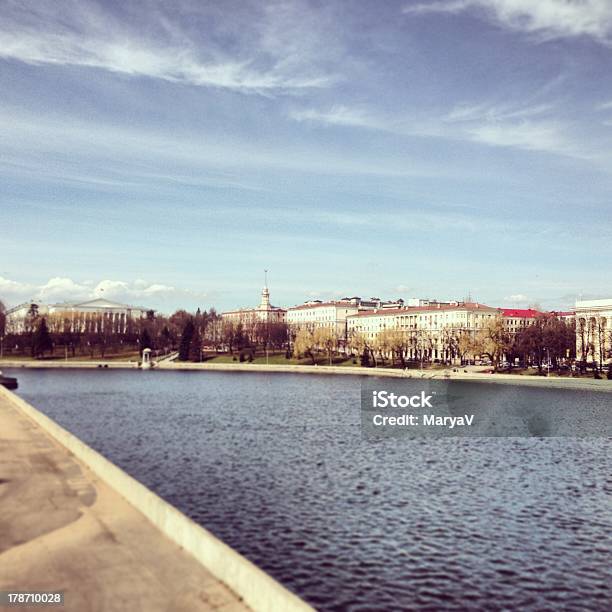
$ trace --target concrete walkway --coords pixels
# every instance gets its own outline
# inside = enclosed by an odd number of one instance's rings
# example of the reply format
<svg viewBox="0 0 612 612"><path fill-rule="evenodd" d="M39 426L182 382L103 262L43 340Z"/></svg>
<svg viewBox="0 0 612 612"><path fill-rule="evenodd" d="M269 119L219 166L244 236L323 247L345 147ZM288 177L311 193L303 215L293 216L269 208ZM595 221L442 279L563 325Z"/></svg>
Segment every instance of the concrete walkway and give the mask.
<svg viewBox="0 0 612 612"><path fill-rule="evenodd" d="M144 516L11 403L4 394L0 394L0 590L31 591L65 591L64 610L79 612L98 611L163 611L192 612L216 610L226 612L236 612L248 609L235 594L210 574L202 565L163 535ZM41 609L32 607L10 607L11 611Z"/></svg>

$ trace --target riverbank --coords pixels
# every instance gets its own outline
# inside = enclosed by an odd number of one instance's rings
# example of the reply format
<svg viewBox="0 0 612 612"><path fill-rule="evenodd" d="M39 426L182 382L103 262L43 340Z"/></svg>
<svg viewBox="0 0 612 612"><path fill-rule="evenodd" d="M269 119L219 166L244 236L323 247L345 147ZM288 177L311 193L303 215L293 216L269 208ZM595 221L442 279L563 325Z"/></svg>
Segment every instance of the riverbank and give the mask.
<svg viewBox="0 0 612 612"><path fill-rule="evenodd" d="M327 375L343 375L464 381L544 387L608 392L612 393L612 381L606 379L598 380L587 378L525 376L501 373L485 373L472 370L464 371L453 371L452 368L434 370L369 368L344 366L263 364L245 363L200 363L168 361L162 361L154 368L161 370L255 372L291 373ZM107 361L6 361L0 362L0 368L38 368L137 369L137 362Z"/></svg>
<svg viewBox="0 0 612 612"><path fill-rule="evenodd" d="M244 364L218 364L175 362L160 364L159 369L252 372L277 372L328 375L349 375L400 378L446 380L468 381L503 384L574 389L597 390L612 393L612 381L581 378L541 377L531 377L500 373L492 374L472 371L434 370L422 370L411 369L407 370L342 366L268 365Z"/></svg>
<svg viewBox="0 0 612 612"><path fill-rule="evenodd" d="M13 592L38 591L64 593L64 609L77 612L138 610L157 611L229 611L285 609L308 612L311 608L254 565L20 398L0 386L0 589Z"/></svg>

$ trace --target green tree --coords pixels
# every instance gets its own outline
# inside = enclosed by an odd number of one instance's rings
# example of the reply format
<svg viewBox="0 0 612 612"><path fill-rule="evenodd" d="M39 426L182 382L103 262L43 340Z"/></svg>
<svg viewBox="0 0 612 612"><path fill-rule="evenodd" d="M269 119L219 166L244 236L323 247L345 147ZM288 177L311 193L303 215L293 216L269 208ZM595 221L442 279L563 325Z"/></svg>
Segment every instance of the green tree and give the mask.
<svg viewBox="0 0 612 612"><path fill-rule="evenodd" d="M45 352L53 350L53 343L47 326L46 319L42 317L32 337L32 356L36 358L43 356Z"/></svg>
<svg viewBox="0 0 612 612"><path fill-rule="evenodd" d="M160 335L165 349L167 349L173 344L172 335L167 325L164 325Z"/></svg>
<svg viewBox="0 0 612 612"><path fill-rule="evenodd" d="M241 350L243 348L248 345L248 340L244 331L243 323L238 323L236 326L234 331L233 344L237 350Z"/></svg>
<svg viewBox="0 0 612 612"><path fill-rule="evenodd" d="M147 328L143 328L141 332L139 342L140 346L140 350L141 356L143 350L147 348L152 349L152 341L149 332Z"/></svg>
<svg viewBox="0 0 612 612"><path fill-rule="evenodd" d="M25 329L26 333L33 333L37 326L37 322L39 318L39 306L35 303L31 303L26 315L25 324Z"/></svg>
<svg viewBox="0 0 612 612"><path fill-rule="evenodd" d="M192 317L187 311L181 309L177 311L169 317L168 322L168 326L170 331L176 339L182 333L187 323Z"/></svg>
<svg viewBox="0 0 612 612"><path fill-rule="evenodd" d="M360 359L360 365L363 367L370 367L370 355L368 349L364 347L363 352Z"/></svg>
<svg viewBox="0 0 612 612"><path fill-rule="evenodd" d="M202 357L201 353L202 349L202 338L199 331L197 326L194 325L194 330L192 335L191 342L189 350L189 360L195 362L200 362Z"/></svg>
<svg viewBox="0 0 612 612"><path fill-rule="evenodd" d="M189 361L190 351L193 336L195 331L195 327L192 320L190 318L185 324L183 329L181 338L179 346L179 354L178 359L181 361Z"/></svg>

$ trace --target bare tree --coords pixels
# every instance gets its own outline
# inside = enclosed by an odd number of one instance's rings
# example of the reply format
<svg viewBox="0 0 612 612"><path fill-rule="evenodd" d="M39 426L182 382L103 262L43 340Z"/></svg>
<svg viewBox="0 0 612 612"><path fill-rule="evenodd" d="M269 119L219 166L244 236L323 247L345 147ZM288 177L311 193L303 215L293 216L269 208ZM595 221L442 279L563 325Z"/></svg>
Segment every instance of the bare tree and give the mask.
<svg viewBox="0 0 612 612"><path fill-rule="evenodd" d="M465 358L469 355L474 355L475 345L473 334L468 330L460 330L457 340L457 353L463 365Z"/></svg>
<svg viewBox="0 0 612 612"><path fill-rule="evenodd" d="M293 348L294 354L297 358L301 355L305 355L310 357L313 365L316 363L315 356L315 350L316 346L315 335L309 328L301 328L298 332L294 341Z"/></svg>
<svg viewBox="0 0 612 612"><path fill-rule="evenodd" d="M505 328L503 321L501 317L496 317L486 322L483 328L477 334L475 340L475 348L478 353L488 356L493 364L494 370L498 368L499 363L504 354L510 349L511 345L510 337Z"/></svg>
<svg viewBox="0 0 612 612"><path fill-rule="evenodd" d="M382 339L380 346L383 350L391 353L392 358L394 365L397 358L402 368L406 367L405 355L409 347L409 339L406 333L400 329L386 329L381 333Z"/></svg>
<svg viewBox="0 0 612 612"><path fill-rule="evenodd" d="M450 325L448 325L443 327L442 332L442 343L444 356L444 360L452 362L459 354L459 336L456 328Z"/></svg>
<svg viewBox="0 0 612 612"><path fill-rule="evenodd" d="M370 356L373 360L375 366L376 363L373 351L374 350L373 343L371 343L365 334L361 332L353 332L349 338L348 341L351 350L355 350L361 357L361 365L366 366L370 366Z"/></svg>
<svg viewBox="0 0 612 612"><path fill-rule="evenodd" d="M339 341L339 336L333 328L325 327L319 327L314 330L313 339L314 343L317 348L322 349L327 353L330 366L332 363L332 358L337 349Z"/></svg>

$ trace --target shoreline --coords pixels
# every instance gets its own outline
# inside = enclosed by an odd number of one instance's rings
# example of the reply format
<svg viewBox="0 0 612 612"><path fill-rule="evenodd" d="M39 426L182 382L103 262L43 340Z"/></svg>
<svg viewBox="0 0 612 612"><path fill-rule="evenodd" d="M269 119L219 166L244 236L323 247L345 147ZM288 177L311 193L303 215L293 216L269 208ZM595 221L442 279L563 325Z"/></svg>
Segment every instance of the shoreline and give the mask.
<svg viewBox="0 0 612 612"><path fill-rule="evenodd" d="M368 368L344 366L295 365L238 363L225 363L221 364L163 361L152 370L181 371L205 371L291 373L325 375L345 375L373 377L384 377L433 380L461 381L541 387L596 391L612 393L612 381L605 379L599 380L584 378L524 376L500 373L492 374L473 372L454 372L450 369L431 371ZM114 361L15 361L0 362L0 368L61 369L139 369L136 362Z"/></svg>
<svg viewBox="0 0 612 612"><path fill-rule="evenodd" d="M159 612L171 609L205 612L228 609L235 612L287 610L294 612L315 612L311 606L245 557L174 507L116 465L17 395L0 386L0 468L6 477L0 503L4 528L0 534L0 589L18 592L34 587L51 593L61 586L67 610L99 610L101 600L109 610L144 609Z"/></svg>

